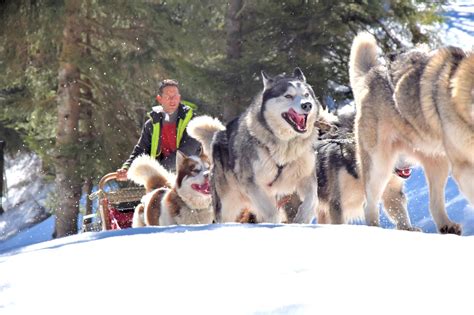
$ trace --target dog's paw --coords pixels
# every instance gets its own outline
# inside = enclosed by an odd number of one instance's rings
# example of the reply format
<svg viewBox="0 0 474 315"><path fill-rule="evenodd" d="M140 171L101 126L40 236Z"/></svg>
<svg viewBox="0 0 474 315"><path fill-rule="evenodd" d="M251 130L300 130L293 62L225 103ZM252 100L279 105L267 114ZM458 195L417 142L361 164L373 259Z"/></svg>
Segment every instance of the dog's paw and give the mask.
<svg viewBox="0 0 474 315"><path fill-rule="evenodd" d="M416 227L412 226L408 227L407 227L403 229L403 230L415 232L422 232L421 228Z"/></svg>
<svg viewBox="0 0 474 315"><path fill-rule="evenodd" d="M413 226L405 224L400 224L402 225L398 225L397 228L399 230L412 231L416 232L420 232L422 231L421 228L420 228Z"/></svg>
<svg viewBox="0 0 474 315"><path fill-rule="evenodd" d="M265 218L264 218L262 223L267 223L278 224L282 222L282 218L278 215L272 215Z"/></svg>
<svg viewBox="0 0 474 315"><path fill-rule="evenodd" d="M452 223L441 226L438 231L442 234L452 234L461 235L462 233L462 228L460 224L455 223Z"/></svg>

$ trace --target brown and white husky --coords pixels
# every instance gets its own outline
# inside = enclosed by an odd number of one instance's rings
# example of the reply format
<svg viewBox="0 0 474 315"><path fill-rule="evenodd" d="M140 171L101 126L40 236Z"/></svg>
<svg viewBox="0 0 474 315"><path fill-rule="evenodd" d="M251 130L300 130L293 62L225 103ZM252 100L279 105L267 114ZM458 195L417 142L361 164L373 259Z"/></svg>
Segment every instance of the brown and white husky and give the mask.
<svg viewBox="0 0 474 315"><path fill-rule="evenodd" d="M159 225L208 224L213 222L214 216L211 204L211 199L209 179L209 172L210 164L207 156L203 153L198 156L187 156L178 150L176 158L176 174L172 174L165 169L154 159L147 155L143 155L134 160L128 172L129 178L136 183L145 186L147 193L142 199L142 203L135 208L132 227L138 227L154 225Z"/></svg>

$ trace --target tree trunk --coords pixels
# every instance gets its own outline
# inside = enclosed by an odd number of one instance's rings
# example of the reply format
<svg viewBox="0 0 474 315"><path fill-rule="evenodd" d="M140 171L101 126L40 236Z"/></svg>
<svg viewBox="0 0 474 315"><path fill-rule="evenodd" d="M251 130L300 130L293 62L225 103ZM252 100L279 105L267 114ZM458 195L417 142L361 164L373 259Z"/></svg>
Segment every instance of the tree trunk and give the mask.
<svg viewBox="0 0 474 315"><path fill-rule="evenodd" d="M227 47L227 59L241 59L241 47L242 43L241 34L241 26L240 12L242 8L242 0L230 0L226 18L226 25L227 41L226 39Z"/></svg>
<svg viewBox="0 0 474 315"><path fill-rule="evenodd" d="M93 186L93 178L89 171L89 167L88 166L91 161L92 143L94 141L93 114L92 102L94 101L93 93L91 87L91 81L87 78L80 82L84 82L81 86L83 102L81 104L81 114L82 126L81 130L84 147L87 152L87 159L85 165L81 166L86 168L83 178L83 192L86 196L85 209L85 215L92 214L92 201L87 197L91 194ZM89 48L91 45L91 40L89 32L85 31L85 46L82 50L82 58L91 58L91 51ZM86 19L90 19L90 14L91 0L85 2L86 12Z"/></svg>
<svg viewBox="0 0 474 315"><path fill-rule="evenodd" d="M242 50L242 35L241 33L242 25L240 13L243 7L243 0L231 0L229 3L226 19L226 37L227 35L226 43L227 47L226 48L228 64L233 65L241 58ZM231 94L226 97L223 110L224 120L228 121L239 114L241 105L239 93L237 89L229 89ZM230 74L228 83L230 87L238 87L240 82L240 78L238 75Z"/></svg>
<svg viewBox="0 0 474 315"><path fill-rule="evenodd" d="M77 225L79 209L79 202L81 195L81 178L76 174L78 147L78 136L80 100L80 87L79 83L80 75L80 71L76 64L80 50L79 43L81 39L78 20L80 5L79 1L71 0L65 2L66 14L66 20L63 35L62 48L58 78L58 120L56 138L56 184L59 204L56 213L55 232L53 237L61 237L77 233Z"/></svg>
<svg viewBox="0 0 474 315"><path fill-rule="evenodd" d="M5 142L2 140L0 140L0 214L1 216L4 212L3 205L2 207L2 202L4 187L3 181L4 177L4 148Z"/></svg>
<svg viewBox="0 0 474 315"><path fill-rule="evenodd" d="M92 191L93 185L93 177L89 170L89 166L88 166L93 158L91 155L92 147L92 143L94 140L92 112L93 111L91 103L93 100L93 95L92 91L90 87L90 81L86 79L85 82L87 84L82 84L82 89L83 91L82 96L85 101L81 103L81 118L83 127L81 131L82 135L82 141L84 149L88 151L83 153L87 155L87 160L84 165L82 166L86 168L83 177L83 193L87 196L90 195ZM92 202L86 197L85 208L85 215L92 214Z"/></svg>

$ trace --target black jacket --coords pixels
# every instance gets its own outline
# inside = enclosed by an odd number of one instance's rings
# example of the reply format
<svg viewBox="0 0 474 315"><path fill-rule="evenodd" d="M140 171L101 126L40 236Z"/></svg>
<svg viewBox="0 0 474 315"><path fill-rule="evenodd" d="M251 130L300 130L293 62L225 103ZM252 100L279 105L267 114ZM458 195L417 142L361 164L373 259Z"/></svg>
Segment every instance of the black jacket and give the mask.
<svg viewBox="0 0 474 315"><path fill-rule="evenodd" d="M167 158L161 152L161 130L165 114L161 106L155 106L152 111L147 115L150 117L144 124L141 135L130 156L123 165L122 168L128 169L135 158L143 154L151 155L151 148L153 129L153 125L159 122L160 128L160 137L158 145L158 151L156 158L164 168L170 171L175 171L176 163L176 152L171 153ZM184 130L183 136L178 146L178 149L187 155L195 155L199 154L200 148L200 143L196 140L187 134L186 130ZM193 109L181 103L178 108L178 113L177 122L181 119L185 118L188 112ZM175 127L178 129L178 122Z"/></svg>

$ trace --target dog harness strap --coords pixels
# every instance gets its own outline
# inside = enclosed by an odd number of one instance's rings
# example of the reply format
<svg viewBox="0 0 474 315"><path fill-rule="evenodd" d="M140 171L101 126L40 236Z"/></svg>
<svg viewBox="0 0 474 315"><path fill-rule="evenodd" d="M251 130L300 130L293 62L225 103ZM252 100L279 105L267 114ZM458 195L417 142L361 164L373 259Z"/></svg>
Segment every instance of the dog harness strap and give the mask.
<svg viewBox="0 0 474 315"><path fill-rule="evenodd" d="M276 165L278 170L277 169L277 174L276 176L271 183L267 184L271 187L277 180L280 176L284 167L286 166L284 165L280 165L278 164Z"/></svg>
<svg viewBox="0 0 474 315"><path fill-rule="evenodd" d="M179 148L180 143L187 125L193 116L193 110L191 109L189 109L184 119L179 119L178 124L176 142L176 148Z"/></svg>
<svg viewBox="0 0 474 315"><path fill-rule="evenodd" d="M276 182L281 175L283 168L287 165L281 165L277 163L275 163L277 168L277 173L275 177L268 185L270 187ZM268 146L264 145L263 143L253 136L252 136L256 141L258 143L264 147L268 152L271 157L271 152Z"/></svg>
<svg viewBox="0 0 474 315"><path fill-rule="evenodd" d="M151 145L150 157L155 158L159 155L158 149L160 133L161 124L159 123L154 123L153 126L152 138Z"/></svg>

